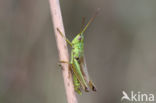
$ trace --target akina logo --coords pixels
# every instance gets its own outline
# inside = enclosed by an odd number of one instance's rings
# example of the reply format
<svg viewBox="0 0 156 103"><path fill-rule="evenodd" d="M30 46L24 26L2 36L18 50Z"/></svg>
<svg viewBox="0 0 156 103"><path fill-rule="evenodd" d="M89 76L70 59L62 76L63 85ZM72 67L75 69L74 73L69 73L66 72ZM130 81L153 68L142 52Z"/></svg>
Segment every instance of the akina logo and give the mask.
<svg viewBox="0 0 156 103"><path fill-rule="evenodd" d="M141 103L141 102L145 103L149 103L155 101L155 98L154 94L150 93L143 93L139 91L140 92L137 92L131 91L129 96L125 91L122 91L123 97L122 95L121 101L128 100L126 101L130 101L134 103L135 102L140 102Z"/></svg>

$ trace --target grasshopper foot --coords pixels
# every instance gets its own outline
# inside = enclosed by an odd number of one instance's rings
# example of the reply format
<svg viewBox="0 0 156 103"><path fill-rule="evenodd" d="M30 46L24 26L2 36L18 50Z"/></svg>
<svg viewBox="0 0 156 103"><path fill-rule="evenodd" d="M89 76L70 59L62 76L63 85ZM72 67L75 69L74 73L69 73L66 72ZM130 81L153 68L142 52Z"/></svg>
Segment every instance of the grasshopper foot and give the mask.
<svg viewBox="0 0 156 103"><path fill-rule="evenodd" d="M63 70L62 65L62 63L66 63L69 64L69 62L65 61L59 61L59 63L57 63L60 68L61 66L62 71Z"/></svg>
<svg viewBox="0 0 156 103"><path fill-rule="evenodd" d="M85 88L85 92L89 92L89 90L86 86Z"/></svg>
<svg viewBox="0 0 156 103"><path fill-rule="evenodd" d="M96 92L97 90L95 86L92 81L89 81L89 85L92 90L92 91Z"/></svg>
<svg viewBox="0 0 156 103"><path fill-rule="evenodd" d="M58 65L61 66L63 66L60 64L65 63L69 65L68 69L69 67L69 74L68 72L69 76L68 78L72 77L69 75L71 75L70 73L71 69L71 65L70 62L66 61L61 61L63 60L59 61ZM62 69L63 69L63 68L62 67Z"/></svg>

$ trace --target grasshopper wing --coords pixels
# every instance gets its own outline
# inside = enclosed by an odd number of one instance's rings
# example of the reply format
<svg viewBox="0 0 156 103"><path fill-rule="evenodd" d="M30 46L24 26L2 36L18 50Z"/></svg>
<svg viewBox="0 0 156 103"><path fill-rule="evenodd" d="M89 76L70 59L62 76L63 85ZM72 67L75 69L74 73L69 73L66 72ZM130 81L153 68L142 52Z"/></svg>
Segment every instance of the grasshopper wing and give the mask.
<svg viewBox="0 0 156 103"><path fill-rule="evenodd" d="M74 61L72 65L72 69L73 73L76 77L79 82L84 90L87 92L89 92L88 87L88 86L84 77L83 78L83 73L81 72L81 68L79 63L76 59L72 60Z"/></svg>
<svg viewBox="0 0 156 103"><path fill-rule="evenodd" d="M92 91L96 91L96 88L94 84L90 79L88 72L87 66L86 65L86 61L84 56L83 55L80 59L80 63L81 71L84 77L84 78L88 84L89 86L92 90Z"/></svg>

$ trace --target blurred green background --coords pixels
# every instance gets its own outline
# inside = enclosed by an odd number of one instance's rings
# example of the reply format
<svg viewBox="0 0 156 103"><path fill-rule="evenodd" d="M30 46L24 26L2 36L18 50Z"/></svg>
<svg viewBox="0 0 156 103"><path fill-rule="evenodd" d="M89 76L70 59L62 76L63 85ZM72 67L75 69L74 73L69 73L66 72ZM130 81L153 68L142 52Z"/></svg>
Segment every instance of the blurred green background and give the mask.
<svg viewBox="0 0 156 103"><path fill-rule="evenodd" d="M129 94L131 91L145 93L151 93L156 95L156 18L156 0L60 0L63 19L67 37L71 40L80 30L82 16L86 17L87 22L97 8L102 8L95 20L85 33L85 53L90 76L97 86L98 91L95 93L83 93L83 96L77 95L79 103L123 103L121 100L123 90ZM57 66L58 60L58 56L55 38L53 30L48 0L0 0L0 103L67 103L61 69ZM124 101L124 103L129 103L128 101Z"/></svg>

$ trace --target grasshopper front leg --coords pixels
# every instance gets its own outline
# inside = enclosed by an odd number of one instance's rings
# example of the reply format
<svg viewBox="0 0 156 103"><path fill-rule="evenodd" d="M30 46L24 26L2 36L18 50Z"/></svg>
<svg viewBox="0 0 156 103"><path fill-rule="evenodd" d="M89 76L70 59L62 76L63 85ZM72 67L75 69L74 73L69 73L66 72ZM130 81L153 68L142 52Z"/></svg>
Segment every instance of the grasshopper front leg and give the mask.
<svg viewBox="0 0 156 103"><path fill-rule="evenodd" d="M72 43L66 38L60 30L58 27L57 30L60 34L66 41L72 48Z"/></svg>

